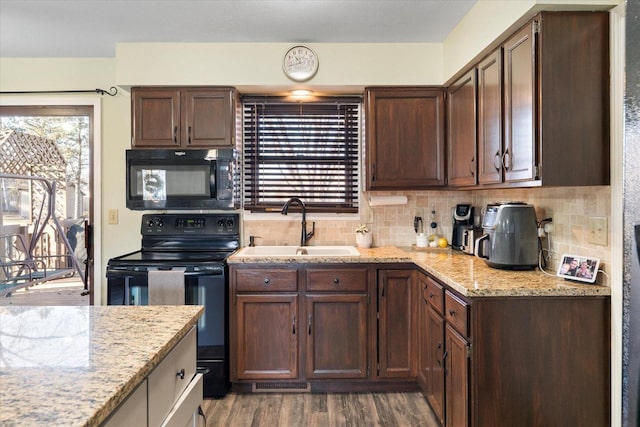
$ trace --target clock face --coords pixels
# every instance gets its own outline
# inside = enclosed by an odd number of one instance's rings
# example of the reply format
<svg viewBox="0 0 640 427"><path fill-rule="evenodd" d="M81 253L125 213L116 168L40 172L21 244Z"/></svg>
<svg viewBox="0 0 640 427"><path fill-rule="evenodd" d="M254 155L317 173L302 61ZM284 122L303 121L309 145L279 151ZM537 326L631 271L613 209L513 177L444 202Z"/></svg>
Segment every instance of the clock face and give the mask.
<svg viewBox="0 0 640 427"><path fill-rule="evenodd" d="M313 50L306 46L299 45L291 48L285 53L283 61L283 69L286 75L291 79L297 81L304 81L309 79L314 76L318 69L319 63L317 56Z"/></svg>

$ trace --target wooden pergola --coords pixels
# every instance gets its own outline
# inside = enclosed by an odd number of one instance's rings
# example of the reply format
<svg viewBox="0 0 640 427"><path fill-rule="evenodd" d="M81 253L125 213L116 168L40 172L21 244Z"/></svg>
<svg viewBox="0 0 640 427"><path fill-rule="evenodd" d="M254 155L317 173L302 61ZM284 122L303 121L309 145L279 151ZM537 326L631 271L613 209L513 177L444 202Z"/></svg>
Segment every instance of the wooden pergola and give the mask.
<svg viewBox="0 0 640 427"><path fill-rule="evenodd" d="M58 183L57 201L61 202L65 200L64 194L66 177L65 173L66 162L54 141L34 135L13 130L2 130L0 134L0 173L33 177L38 176ZM13 191L27 190L30 192L31 212L34 216L39 215L35 210L42 202L44 194L40 186L31 186L31 181L17 182L20 180L16 180L5 184L2 195L3 199L10 187ZM64 217L65 211L64 203L56 205L56 212L58 216Z"/></svg>

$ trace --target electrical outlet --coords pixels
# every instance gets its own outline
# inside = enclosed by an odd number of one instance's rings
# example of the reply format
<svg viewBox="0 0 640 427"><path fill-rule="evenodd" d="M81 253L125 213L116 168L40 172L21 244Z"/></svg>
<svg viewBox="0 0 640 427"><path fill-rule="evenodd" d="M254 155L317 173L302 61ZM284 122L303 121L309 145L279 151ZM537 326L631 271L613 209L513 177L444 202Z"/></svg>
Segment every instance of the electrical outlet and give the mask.
<svg viewBox="0 0 640 427"><path fill-rule="evenodd" d="M594 244L606 246L608 243L608 236L607 217L588 217L588 242Z"/></svg>
<svg viewBox="0 0 640 427"><path fill-rule="evenodd" d="M118 210L116 209L110 209L108 212L108 224L118 224Z"/></svg>

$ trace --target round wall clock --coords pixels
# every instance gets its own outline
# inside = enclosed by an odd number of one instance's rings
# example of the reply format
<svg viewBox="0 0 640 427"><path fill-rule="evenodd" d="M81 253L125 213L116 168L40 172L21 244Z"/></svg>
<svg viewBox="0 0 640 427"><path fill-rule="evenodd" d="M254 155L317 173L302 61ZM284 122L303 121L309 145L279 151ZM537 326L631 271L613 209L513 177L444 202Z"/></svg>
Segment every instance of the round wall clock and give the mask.
<svg viewBox="0 0 640 427"><path fill-rule="evenodd" d="M297 45L288 49L283 58L283 69L285 74L291 79L295 81L305 81L314 76L318 69L319 65L319 61L316 53L309 47L302 45Z"/></svg>

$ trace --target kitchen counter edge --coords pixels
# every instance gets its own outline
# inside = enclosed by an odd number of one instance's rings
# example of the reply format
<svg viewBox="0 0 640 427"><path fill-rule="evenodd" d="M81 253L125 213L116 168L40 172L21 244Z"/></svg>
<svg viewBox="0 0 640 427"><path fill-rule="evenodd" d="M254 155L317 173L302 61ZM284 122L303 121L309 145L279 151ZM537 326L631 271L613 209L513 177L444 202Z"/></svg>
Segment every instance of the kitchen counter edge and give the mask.
<svg viewBox="0 0 640 427"><path fill-rule="evenodd" d="M343 264L371 263L382 264L411 263L464 296L471 297L522 297L565 296L569 297L584 296L611 296L611 287L594 284L586 284L562 279L550 273L544 273L538 269L526 271L493 269L476 257L446 249L438 249L418 251L408 247L378 247L369 249L357 248L361 256L341 256L337 257L323 256L292 257L288 256L255 256L245 257L234 254L227 260L230 265L239 264Z"/></svg>

